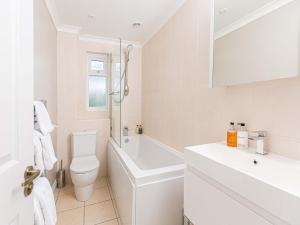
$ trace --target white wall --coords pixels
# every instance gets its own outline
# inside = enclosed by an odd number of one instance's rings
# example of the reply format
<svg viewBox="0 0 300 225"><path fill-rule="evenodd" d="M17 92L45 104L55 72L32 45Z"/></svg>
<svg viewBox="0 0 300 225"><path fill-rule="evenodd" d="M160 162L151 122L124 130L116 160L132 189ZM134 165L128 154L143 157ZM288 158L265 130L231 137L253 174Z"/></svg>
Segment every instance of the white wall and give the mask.
<svg viewBox="0 0 300 225"><path fill-rule="evenodd" d="M52 119L53 123L57 124L57 50L56 52L57 44L57 32L44 1L45 0L34 0L34 68L34 96L35 100L40 100L42 99L47 101L47 108ZM55 175L56 169L53 169L53 171L48 171L47 175L51 183L53 183L55 179ZM56 140L56 131L52 135L54 148L56 149L57 145Z"/></svg>

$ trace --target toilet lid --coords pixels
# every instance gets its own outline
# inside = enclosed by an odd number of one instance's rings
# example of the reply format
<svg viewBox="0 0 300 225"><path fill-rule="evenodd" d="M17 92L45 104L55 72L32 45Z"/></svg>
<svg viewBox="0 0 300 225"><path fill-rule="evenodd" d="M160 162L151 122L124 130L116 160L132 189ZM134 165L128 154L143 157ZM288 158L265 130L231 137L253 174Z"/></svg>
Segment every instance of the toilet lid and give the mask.
<svg viewBox="0 0 300 225"><path fill-rule="evenodd" d="M90 156L86 157L82 157L74 158L70 166L70 170L76 173L84 173L89 172L98 168L100 164L98 160L95 156Z"/></svg>

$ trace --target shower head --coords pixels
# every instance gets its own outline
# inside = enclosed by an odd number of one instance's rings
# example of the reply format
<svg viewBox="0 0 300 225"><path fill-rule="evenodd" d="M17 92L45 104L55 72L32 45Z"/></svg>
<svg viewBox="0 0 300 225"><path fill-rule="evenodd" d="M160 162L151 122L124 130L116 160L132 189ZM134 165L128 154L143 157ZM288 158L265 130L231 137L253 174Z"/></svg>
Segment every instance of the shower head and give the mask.
<svg viewBox="0 0 300 225"><path fill-rule="evenodd" d="M127 47L127 52L129 53L133 50L134 46L131 44L130 43Z"/></svg>

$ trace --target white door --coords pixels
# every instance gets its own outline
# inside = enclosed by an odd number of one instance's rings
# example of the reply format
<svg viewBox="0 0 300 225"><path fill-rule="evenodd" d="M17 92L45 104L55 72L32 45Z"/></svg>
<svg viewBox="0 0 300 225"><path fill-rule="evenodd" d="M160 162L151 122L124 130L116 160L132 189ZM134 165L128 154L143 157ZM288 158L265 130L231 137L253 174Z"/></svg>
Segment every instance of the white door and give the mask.
<svg viewBox="0 0 300 225"><path fill-rule="evenodd" d="M33 121L33 16L33 4L32 0L2 0L0 8L0 225L33 225L33 211L32 196L24 197L24 188L20 187L24 179L24 172L26 167L33 164L33 145L32 141Z"/></svg>

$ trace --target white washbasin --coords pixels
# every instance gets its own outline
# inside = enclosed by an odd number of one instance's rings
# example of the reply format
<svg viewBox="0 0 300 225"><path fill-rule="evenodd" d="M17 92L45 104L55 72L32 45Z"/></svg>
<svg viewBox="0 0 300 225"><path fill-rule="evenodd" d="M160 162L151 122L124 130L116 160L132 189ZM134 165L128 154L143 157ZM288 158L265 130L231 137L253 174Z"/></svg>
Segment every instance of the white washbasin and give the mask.
<svg viewBox="0 0 300 225"><path fill-rule="evenodd" d="M234 148L230 148L223 144L206 144L208 145L195 146L186 148L185 157L186 164L225 187L231 190L239 196L245 199L255 206L255 211L266 218L274 224L283 224L300 225L300 165L299 161L293 160L273 154L262 156L249 151L238 150Z"/></svg>

